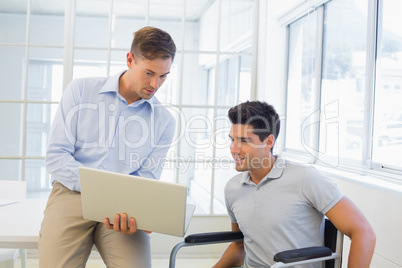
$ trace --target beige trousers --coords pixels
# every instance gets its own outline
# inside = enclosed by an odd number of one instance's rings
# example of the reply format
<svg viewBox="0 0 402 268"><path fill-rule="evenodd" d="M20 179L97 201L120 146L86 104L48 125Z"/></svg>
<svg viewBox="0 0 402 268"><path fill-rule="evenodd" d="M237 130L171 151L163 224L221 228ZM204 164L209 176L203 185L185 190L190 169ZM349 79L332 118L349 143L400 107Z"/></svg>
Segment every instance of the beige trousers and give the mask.
<svg viewBox="0 0 402 268"><path fill-rule="evenodd" d="M81 196L79 192L71 191L60 183L55 182L45 210L40 232L39 247L39 263L41 268L55 268L59 267L72 268L85 267L85 266L94 243L107 267L126 268L130 267L141 268L151 267L150 246L150 237L147 233L140 231L132 235L122 234L113 230L109 230L101 223L83 219L82 213Z"/></svg>

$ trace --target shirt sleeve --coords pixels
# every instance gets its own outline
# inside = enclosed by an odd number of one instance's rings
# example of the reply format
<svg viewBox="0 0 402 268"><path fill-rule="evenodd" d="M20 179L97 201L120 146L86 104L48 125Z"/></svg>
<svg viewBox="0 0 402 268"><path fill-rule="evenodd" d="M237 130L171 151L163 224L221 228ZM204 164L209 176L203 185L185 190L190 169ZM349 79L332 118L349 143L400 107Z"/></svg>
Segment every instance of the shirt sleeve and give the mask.
<svg viewBox="0 0 402 268"><path fill-rule="evenodd" d="M323 175L317 170L313 167L307 167L303 179L303 185L302 190L305 197L310 205L314 207L323 214L326 214L334 205L340 201L343 195L339 189L334 181L327 177Z"/></svg>
<svg viewBox="0 0 402 268"><path fill-rule="evenodd" d="M163 170L164 164L166 159L166 155L172 143L174 137L175 131L175 120L172 116L166 128L154 149L152 151L142 164L139 169L132 173L132 175L148 178L157 179L159 180Z"/></svg>
<svg viewBox="0 0 402 268"><path fill-rule="evenodd" d="M78 111L80 95L78 86L76 81L72 81L65 90L54 119L51 129L49 137L46 155L46 169L53 179L59 181L67 187L75 191L74 186L79 179L78 167L83 165L73 157L75 150L76 134L77 116L75 116L75 111Z"/></svg>

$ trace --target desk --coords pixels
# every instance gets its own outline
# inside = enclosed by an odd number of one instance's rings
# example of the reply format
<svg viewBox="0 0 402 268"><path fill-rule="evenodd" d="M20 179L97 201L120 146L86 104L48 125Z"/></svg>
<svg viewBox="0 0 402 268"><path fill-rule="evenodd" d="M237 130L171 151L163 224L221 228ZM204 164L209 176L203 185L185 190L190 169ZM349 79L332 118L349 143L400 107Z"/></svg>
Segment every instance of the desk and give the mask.
<svg viewBox="0 0 402 268"><path fill-rule="evenodd" d="M47 199L25 199L16 203L3 206L0 207L0 248L32 249L37 249L38 247L39 233L40 227L43 217L43 212L46 205Z"/></svg>

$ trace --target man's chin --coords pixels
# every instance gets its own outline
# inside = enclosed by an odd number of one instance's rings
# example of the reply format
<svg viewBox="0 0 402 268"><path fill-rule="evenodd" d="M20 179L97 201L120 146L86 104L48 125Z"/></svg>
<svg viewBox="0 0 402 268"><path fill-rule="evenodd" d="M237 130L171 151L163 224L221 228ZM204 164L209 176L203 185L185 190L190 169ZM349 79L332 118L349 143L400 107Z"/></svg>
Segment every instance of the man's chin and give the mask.
<svg viewBox="0 0 402 268"><path fill-rule="evenodd" d="M149 95L151 94L144 94L142 97L142 99L148 100L152 98L154 95L155 94Z"/></svg>
<svg viewBox="0 0 402 268"><path fill-rule="evenodd" d="M235 167L236 171L241 172L242 172L247 170L247 168L239 165L235 165Z"/></svg>

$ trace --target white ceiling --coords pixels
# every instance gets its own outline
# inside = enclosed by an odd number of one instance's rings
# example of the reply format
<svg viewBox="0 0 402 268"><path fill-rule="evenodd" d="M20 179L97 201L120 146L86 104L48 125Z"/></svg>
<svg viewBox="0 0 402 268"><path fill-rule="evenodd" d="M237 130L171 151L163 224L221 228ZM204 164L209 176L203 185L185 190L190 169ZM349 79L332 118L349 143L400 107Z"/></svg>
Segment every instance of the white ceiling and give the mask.
<svg viewBox="0 0 402 268"><path fill-rule="evenodd" d="M113 0L113 10L116 15L124 17L144 17L147 10L148 1L149 3L150 17L154 18L175 19L181 19L183 12L183 0ZM111 0L76 0L76 9L79 14L82 14L96 16L108 16L111 5ZM65 0L31 0L30 7L33 14L54 15L60 15L64 14L66 2ZM212 4L216 0L186 0L186 19L198 20L202 15ZM27 10L28 0L0 0L0 13L26 13Z"/></svg>

